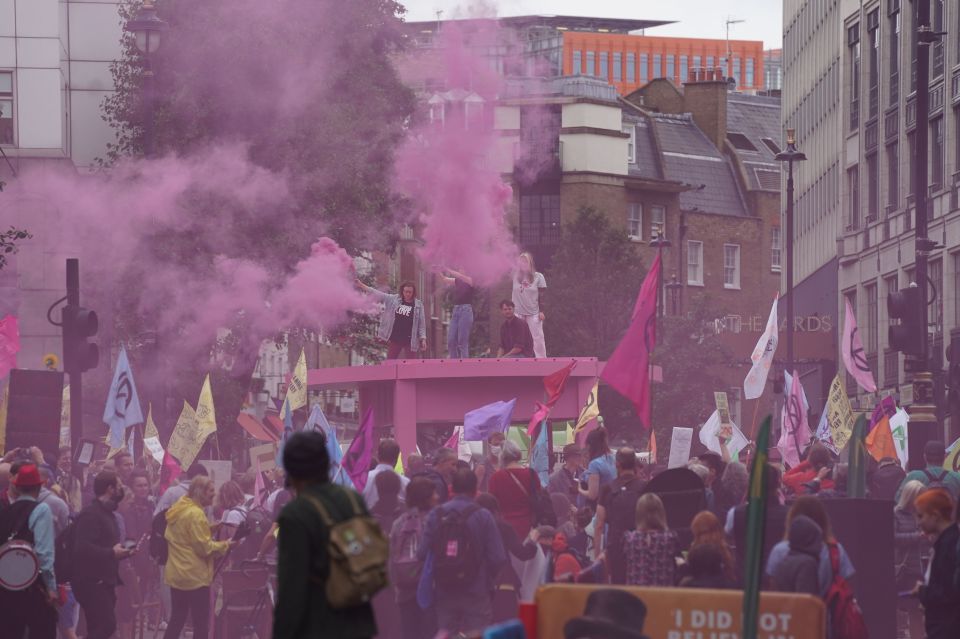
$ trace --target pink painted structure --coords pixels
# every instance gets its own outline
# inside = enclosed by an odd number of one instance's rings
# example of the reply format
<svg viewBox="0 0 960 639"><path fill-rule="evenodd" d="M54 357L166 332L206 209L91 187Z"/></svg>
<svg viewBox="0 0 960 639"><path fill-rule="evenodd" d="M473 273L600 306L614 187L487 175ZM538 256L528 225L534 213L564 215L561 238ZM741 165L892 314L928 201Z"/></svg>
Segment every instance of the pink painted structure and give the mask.
<svg viewBox="0 0 960 639"><path fill-rule="evenodd" d="M451 360L392 360L377 365L316 369L308 371L308 386L312 388L337 389L359 388L361 414L373 405L376 428L392 427L403 454L407 455L416 450L418 425L433 424L461 424L466 412L498 400L506 401L516 397L518 401L513 416L513 423L527 423L535 410L535 402L544 400L543 378L576 360L577 364L571 374L564 393L551 412L551 419L565 420L576 419L603 367L603 363L594 358L550 358L536 359L491 358Z"/></svg>

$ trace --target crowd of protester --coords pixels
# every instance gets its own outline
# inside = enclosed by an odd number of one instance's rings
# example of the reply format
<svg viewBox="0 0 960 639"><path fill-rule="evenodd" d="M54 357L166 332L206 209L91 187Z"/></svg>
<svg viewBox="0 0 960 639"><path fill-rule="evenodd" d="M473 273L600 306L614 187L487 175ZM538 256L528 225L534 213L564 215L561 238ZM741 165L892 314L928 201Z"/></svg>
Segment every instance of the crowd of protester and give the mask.
<svg viewBox="0 0 960 639"><path fill-rule="evenodd" d="M686 468L703 484L702 509L678 526L668 515L667 498L648 486L661 469L642 464L632 447L612 449L602 426L588 434L584 451L574 444L565 446L545 485L525 463L521 447L498 432L486 442L484 455L466 462L444 447L426 457L410 455L399 473L400 446L392 439L381 439L363 490L357 493L330 482L330 461L322 433L296 433L283 450L283 471L239 473L218 487L199 463L165 487L151 459L134 460L125 450L76 474L66 449L51 466L38 449L10 451L0 464L0 539L22 538L34 545L41 571L35 587L16 592L0 588L5 628L13 639L65 637L133 639L136 625L167 639L182 637L188 626L194 638L232 636L225 575L249 563L278 567L267 591L276 593L260 611L276 639L315 636L426 639L440 631L468 632L516 617L519 601L532 600L537 587L548 582L604 583L661 587L732 589L743 587L748 469L727 454L706 453L690 460ZM884 460L871 466L868 479L872 497L889 502L894 524L895 572L902 637L951 638L960 626L960 538L955 507L960 491L960 475L944 469L944 444L932 441L925 450L928 466L921 471L892 473ZM763 558L764 588L829 598L839 583L854 586L858 571L834 534L825 501L846 497L846 468L821 444L813 444L800 465L785 472L767 465L767 524ZM374 520L382 534L383 575L358 586L361 598L347 606L334 601L329 584L345 578L334 546L341 527Z"/></svg>

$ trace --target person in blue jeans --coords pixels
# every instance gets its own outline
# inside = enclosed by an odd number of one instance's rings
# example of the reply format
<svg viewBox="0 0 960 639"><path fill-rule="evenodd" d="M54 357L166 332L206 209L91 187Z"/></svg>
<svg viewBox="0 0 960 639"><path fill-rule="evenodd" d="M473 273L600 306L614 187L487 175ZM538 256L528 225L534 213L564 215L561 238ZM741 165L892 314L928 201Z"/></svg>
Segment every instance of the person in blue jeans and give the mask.
<svg viewBox="0 0 960 639"><path fill-rule="evenodd" d="M473 278L449 268L443 268L442 273L442 280L453 288L451 292L453 305L451 318L448 328L448 355L450 359L469 358L470 335L474 319L474 311L472 305L475 292Z"/></svg>

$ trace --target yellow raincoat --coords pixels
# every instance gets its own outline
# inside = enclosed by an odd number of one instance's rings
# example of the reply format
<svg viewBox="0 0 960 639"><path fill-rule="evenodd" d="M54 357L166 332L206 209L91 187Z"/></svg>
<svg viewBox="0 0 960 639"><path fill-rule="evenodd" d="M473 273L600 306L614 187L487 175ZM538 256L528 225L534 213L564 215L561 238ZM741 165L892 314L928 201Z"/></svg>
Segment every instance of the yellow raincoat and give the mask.
<svg viewBox="0 0 960 639"><path fill-rule="evenodd" d="M166 515L167 524L165 535L170 550L165 568L165 583L171 587L180 590L193 590L211 585L213 575L214 556L225 553L230 545L225 541L213 541L209 524L204 511L198 503L185 495L170 507Z"/></svg>

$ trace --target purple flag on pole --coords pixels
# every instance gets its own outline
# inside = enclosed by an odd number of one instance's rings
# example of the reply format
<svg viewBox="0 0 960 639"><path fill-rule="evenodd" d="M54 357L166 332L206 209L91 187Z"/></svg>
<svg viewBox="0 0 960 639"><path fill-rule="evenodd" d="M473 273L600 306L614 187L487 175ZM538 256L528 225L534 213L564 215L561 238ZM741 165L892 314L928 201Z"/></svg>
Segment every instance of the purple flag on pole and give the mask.
<svg viewBox="0 0 960 639"><path fill-rule="evenodd" d="M781 435L777 445L783 459L791 468L799 465L801 452L809 443L811 436L806 408L803 400L804 394L799 375L795 369L789 396L784 403L782 414Z"/></svg>
<svg viewBox="0 0 960 639"><path fill-rule="evenodd" d="M497 401L466 413L464 419L464 441L484 441L495 432L503 433L509 428L513 411L517 400L515 398L507 402Z"/></svg>
<svg viewBox="0 0 960 639"><path fill-rule="evenodd" d="M842 358L847 372L854 377L860 387L871 393L876 392L877 386L867 360L858 329L853 309L849 298L846 298L846 307L841 349Z"/></svg>
<svg viewBox="0 0 960 639"><path fill-rule="evenodd" d="M374 432L373 407L367 409L367 411L357 432L350 446L342 459L342 467L352 481L355 488L362 493L366 483L370 465L374 450Z"/></svg>

